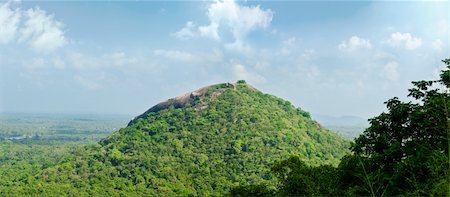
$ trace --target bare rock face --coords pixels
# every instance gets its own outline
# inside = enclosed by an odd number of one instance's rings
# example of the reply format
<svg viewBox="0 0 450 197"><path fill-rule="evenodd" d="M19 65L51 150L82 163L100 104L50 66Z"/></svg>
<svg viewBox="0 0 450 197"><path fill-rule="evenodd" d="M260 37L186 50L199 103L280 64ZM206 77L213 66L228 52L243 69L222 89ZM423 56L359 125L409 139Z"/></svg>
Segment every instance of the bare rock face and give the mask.
<svg viewBox="0 0 450 197"><path fill-rule="evenodd" d="M137 119L145 117L148 113L161 111L162 110L167 109L173 106L175 108L182 108L188 105L193 103L193 102L202 98L209 92L213 98L218 96L222 93L227 89L231 89L235 90L238 85L244 85L248 88L254 91L260 91L241 80L235 83L225 83L208 86L199 89L174 98L169 99L158 104L152 107L144 113L136 117L130 121L129 125L133 124ZM207 107L207 104L201 104L195 109L201 110Z"/></svg>

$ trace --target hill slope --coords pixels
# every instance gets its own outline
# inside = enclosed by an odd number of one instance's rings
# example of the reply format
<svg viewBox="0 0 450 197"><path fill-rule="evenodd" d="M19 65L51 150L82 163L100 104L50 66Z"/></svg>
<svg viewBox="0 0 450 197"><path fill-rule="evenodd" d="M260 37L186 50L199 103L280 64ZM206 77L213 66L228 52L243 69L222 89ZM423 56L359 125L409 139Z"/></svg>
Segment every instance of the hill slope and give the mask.
<svg viewBox="0 0 450 197"><path fill-rule="evenodd" d="M266 181L270 183L273 178L270 172L270 167L273 162L285 159L292 155L297 155L310 165L329 164L336 164L341 157L347 153L348 142L324 128L310 118L309 113L293 106L289 102L261 92L242 81L234 84L229 83L209 86L176 98L158 104L130 122L128 126L103 140L96 146L88 147L78 152L69 160L46 170L23 185L17 186L15 192L23 193L43 193L51 195L67 194L72 195L114 194L119 195L171 195L193 196L218 195L225 194L230 188L239 184L248 184Z"/></svg>

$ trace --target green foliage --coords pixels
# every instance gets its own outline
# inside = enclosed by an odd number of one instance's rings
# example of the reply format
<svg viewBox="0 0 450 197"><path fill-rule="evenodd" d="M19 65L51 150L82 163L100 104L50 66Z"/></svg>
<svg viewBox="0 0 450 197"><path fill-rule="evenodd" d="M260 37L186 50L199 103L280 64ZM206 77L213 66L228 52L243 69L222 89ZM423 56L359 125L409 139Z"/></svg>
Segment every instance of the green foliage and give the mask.
<svg viewBox="0 0 450 197"><path fill-rule="evenodd" d="M132 121L130 125L103 140L97 145L78 150L70 160L48 168L32 177L34 181L18 187L17 192L21 194L64 195L103 195L186 196L214 196L227 194L230 189L238 185L250 185L262 182L269 186L277 183L270 171L270 164L288 158L292 155L298 155L309 165L331 164L336 166L340 158L347 153L349 143L335 134L322 127L316 122L311 120L308 113L294 107L288 102L270 95L262 93L251 88L245 84L241 83L234 86L220 85L210 87L206 94L181 108L170 107L156 112L149 112ZM250 194L263 186L242 189ZM262 193L269 193L273 190L268 189Z"/></svg>
<svg viewBox="0 0 450 197"><path fill-rule="evenodd" d="M449 115L450 97L447 83L449 70L442 70L441 80L412 82L415 87L409 90L409 96L417 99L418 103L402 102L396 98L391 99L385 103L389 111L370 120L371 126L357 139L352 147L352 151L363 160L361 164L370 165L367 172L370 176L376 174L379 178L372 180L371 185L382 185L384 189L379 191L371 191L375 195L395 195L399 194L422 195L430 194L434 190L436 195L447 195L449 187L445 188L434 184L438 182L445 182L449 185L449 170L440 166L448 164L449 144ZM444 89L433 88L434 83L439 83L443 85ZM450 61L443 61L448 65Z"/></svg>
<svg viewBox="0 0 450 197"><path fill-rule="evenodd" d="M244 80L238 80L237 83L240 84L246 84L246 81Z"/></svg>
<svg viewBox="0 0 450 197"><path fill-rule="evenodd" d="M236 197L246 197L250 196L255 197L270 197L275 196L276 192L275 188L271 187L270 185L264 184L257 184L255 185L239 186L231 189L229 196Z"/></svg>
<svg viewBox="0 0 450 197"><path fill-rule="evenodd" d="M289 159L275 164L271 171L278 177L279 183L274 195L285 196L396 196L400 195L409 196L450 196L449 144L450 138L450 115L449 111L450 103L449 86L450 60L443 61L449 67L441 72L440 79L435 81L421 81L413 82L414 87L409 90L409 96L415 98L417 102L403 102L396 98L390 99L385 103L389 111L370 119L370 127L365 130L363 134L359 136L351 146L352 153L342 158L338 167L326 166L311 167L307 165L296 156ZM265 192L268 188L254 188L246 186L252 188L251 193ZM434 88L436 83L443 85L443 89ZM245 193L247 190L236 190Z"/></svg>
<svg viewBox="0 0 450 197"><path fill-rule="evenodd" d="M322 165L317 167L313 167L309 166L302 161L299 157L294 156L284 161L275 164L273 168L272 167L272 172L277 176L279 181L280 181L279 188L277 195L282 196L330 196L335 194L334 187L337 183L335 178L336 176L336 169L329 165Z"/></svg>
<svg viewBox="0 0 450 197"><path fill-rule="evenodd" d="M4 141L0 143L0 196L18 196L23 195L26 189L29 189L29 192L33 193L34 188L29 185L36 181L34 175L40 172L44 169L48 168L57 164L71 159L71 153L79 147L79 143L67 143L63 144L59 143L51 144L23 144L10 141Z"/></svg>

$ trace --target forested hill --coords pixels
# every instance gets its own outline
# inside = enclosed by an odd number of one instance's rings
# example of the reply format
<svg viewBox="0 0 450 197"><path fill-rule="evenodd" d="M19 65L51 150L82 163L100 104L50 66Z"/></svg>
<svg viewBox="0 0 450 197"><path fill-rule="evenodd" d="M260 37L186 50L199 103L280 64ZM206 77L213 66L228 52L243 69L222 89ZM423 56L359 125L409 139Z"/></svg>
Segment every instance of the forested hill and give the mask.
<svg viewBox="0 0 450 197"><path fill-rule="evenodd" d="M195 196L224 195L233 187L239 185L265 182L270 185L274 183L270 168L275 161L281 161L295 154L310 165L337 164L340 158L348 153L349 142L332 132L324 128L310 117L309 113L295 107L289 102L268 94L264 94L243 81L213 85L161 103L131 121L127 127L118 131L95 146L88 147L75 153L71 159L49 168L25 181L13 183L15 187L0 187L0 191L21 194L72 195L106 195Z"/></svg>

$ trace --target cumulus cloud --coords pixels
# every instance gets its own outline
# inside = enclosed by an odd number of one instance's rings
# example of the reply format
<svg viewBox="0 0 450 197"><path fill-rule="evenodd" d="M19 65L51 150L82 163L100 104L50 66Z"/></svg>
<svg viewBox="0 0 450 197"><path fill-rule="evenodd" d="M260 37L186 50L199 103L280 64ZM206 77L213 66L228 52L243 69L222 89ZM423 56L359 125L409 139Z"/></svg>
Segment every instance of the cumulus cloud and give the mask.
<svg viewBox="0 0 450 197"><path fill-rule="evenodd" d="M399 76L398 69L399 66L397 62L393 61L391 61L389 62L383 66L383 76L387 79L391 81L395 81L398 80Z"/></svg>
<svg viewBox="0 0 450 197"><path fill-rule="evenodd" d="M159 50L154 50L153 53L158 56L160 56L171 59L185 62L189 62L193 61L194 58L193 55L187 52L185 52L174 50L165 50L157 49Z"/></svg>
<svg viewBox="0 0 450 197"><path fill-rule="evenodd" d="M46 52L53 51L63 46L67 43L67 39L64 34L63 30L64 26L62 22L56 20L53 15L47 14L45 10L40 9L39 7L31 8L25 11L18 8L12 9L12 2L7 2L0 5L0 44L5 44L14 41L23 42L28 44L35 50L39 52Z"/></svg>
<svg viewBox="0 0 450 197"><path fill-rule="evenodd" d="M173 35L179 39L184 40L194 37L197 33L196 26L192 21L188 21L187 23L186 21L185 27L184 27L179 31L174 33Z"/></svg>
<svg viewBox="0 0 450 197"><path fill-rule="evenodd" d="M8 2L7 3L1 4L0 5L0 44L4 44L9 42L13 40L15 38L16 34L19 24L21 16L21 11L18 9L12 9L10 4L12 3Z"/></svg>
<svg viewBox="0 0 450 197"><path fill-rule="evenodd" d="M208 26L200 26L199 28L199 32L201 36L208 37L213 39L217 41L220 41L220 37L218 32L219 26L219 24L213 23L212 23Z"/></svg>
<svg viewBox="0 0 450 197"><path fill-rule="evenodd" d="M398 47L403 47L409 50L413 50L418 48L422 45L422 41L421 38L415 37L413 36L409 33L404 33L396 32L394 33L393 33L388 41L391 45L391 46Z"/></svg>
<svg viewBox="0 0 450 197"><path fill-rule="evenodd" d="M232 35L234 39L233 43L226 44L229 49L240 50L245 50L246 46L244 42L245 37L249 32L259 28L265 28L269 26L273 17L273 12L269 9L265 10L260 8L260 6L248 6L238 5L234 0L226 0L222 1L216 1L210 4L208 8L207 14L209 21L208 25L197 26L192 22L187 22L185 26L179 31L173 34L178 38L183 39L191 38L196 36L207 37L218 41L222 41L219 30L223 29L229 31Z"/></svg>
<svg viewBox="0 0 450 197"><path fill-rule="evenodd" d="M244 36L251 30L261 27L264 28L268 26L272 21L273 13L270 9L266 10L262 10L259 5L250 7L246 6L242 6L238 5L235 1L228 0L224 1L217 1L209 6L207 14L211 23L207 27L212 27L212 29L217 29L218 26L221 25L227 26L233 34L236 39L240 39Z"/></svg>
<svg viewBox="0 0 450 197"><path fill-rule="evenodd" d="M342 41L338 46L338 49L341 51L353 51L363 49L371 49L372 47L370 40L364 39L357 36L353 36L346 40Z"/></svg>
<svg viewBox="0 0 450 197"><path fill-rule="evenodd" d="M232 73L236 80L241 80L241 79L249 81L253 83L263 83L267 80L264 77L256 73L250 72L247 69L244 65L240 64L234 64L232 67Z"/></svg>
<svg viewBox="0 0 450 197"><path fill-rule="evenodd" d="M64 35L63 26L61 22L55 20L53 15L49 15L43 10L38 7L35 8L30 8L24 13L26 22L25 20L24 26L21 30L21 40L28 40L28 41L34 50L47 52L48 51L52 51L65 45L67 41Z"/></svg>

